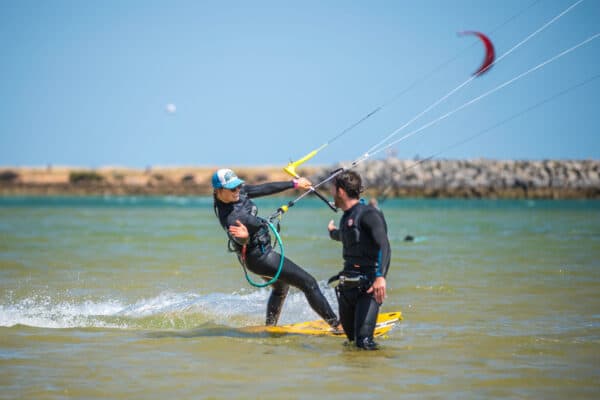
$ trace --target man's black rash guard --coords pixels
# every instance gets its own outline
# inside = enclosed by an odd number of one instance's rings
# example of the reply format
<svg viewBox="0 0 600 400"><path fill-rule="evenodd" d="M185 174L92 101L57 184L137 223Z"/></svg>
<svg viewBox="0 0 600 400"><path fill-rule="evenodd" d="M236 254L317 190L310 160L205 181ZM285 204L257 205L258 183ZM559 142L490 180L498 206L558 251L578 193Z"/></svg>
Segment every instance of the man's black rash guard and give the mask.
<svg viewBox="0 0 600 400"><path fill-rule="evenodd" d="M265 225L263 219L257 217L258 209L251 199L253 198L275 194L294 187L293 181L284 181L282 182L273 182L256 185L243 185L240 191L240 200L234 203L225 203L217 200L216 202L219 220L223 228L227 231L229 227L236 224L236 220L238 220L247 227L250 236L249 241L252 244L256 242L256 236L258 232L260 236L266 235L266 244L270 241L267 231L261 230Z"/></svg>
<svg viewBox="0 0 600 400"><path fill-rule="evenodd" d="M361 272L385 277L389 269L391 254L391 250L387 234L387 225L380 211L371 206L359 203L345 211L341 219L339 228L329 232L332 240L343 241L343 257L345 261L344 270Z"/></svg>

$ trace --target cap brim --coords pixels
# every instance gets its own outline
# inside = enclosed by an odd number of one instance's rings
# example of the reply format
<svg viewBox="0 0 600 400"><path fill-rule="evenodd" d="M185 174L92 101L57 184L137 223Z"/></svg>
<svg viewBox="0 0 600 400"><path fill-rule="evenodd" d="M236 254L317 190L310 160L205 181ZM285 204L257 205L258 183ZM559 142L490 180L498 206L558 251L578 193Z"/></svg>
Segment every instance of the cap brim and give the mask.
<svg viewBox="0 0 600 400"><path fill-rule="evenodd" d="M244 183L244 180L242 180L238 178L237 178L233 180L224 185L223 184L223 188L228 189L234 189Z"/></svg>

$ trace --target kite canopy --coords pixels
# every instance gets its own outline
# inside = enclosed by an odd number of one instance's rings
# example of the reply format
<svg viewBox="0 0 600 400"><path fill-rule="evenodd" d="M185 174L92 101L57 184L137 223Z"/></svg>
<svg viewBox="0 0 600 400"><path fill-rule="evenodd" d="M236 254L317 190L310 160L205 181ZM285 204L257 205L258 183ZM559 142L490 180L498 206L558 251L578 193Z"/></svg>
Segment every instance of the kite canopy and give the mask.
<svg viewBox="0 0 600 400"><path fill-rule="evenodd" d="M464 31L458 33L461 35L476 35L483 43L485 47L486 53L484 60L478 70L474 72L474 75L478 76L488 71L494 62L495 58L495 52L493 44L489 38L481 32L473 31Z"/></svg>

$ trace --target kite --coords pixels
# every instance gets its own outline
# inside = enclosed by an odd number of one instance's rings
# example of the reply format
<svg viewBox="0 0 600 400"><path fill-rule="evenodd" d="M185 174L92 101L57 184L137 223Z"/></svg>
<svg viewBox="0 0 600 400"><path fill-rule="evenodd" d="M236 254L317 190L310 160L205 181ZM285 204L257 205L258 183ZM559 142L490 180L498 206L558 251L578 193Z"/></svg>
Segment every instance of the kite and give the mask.
<svg viewBox="0 0 600 400"><path fill-rule="evenodd" d="M474 31L464 31L458 33L461 35L476 35L483 43L485 47L486 53L483 62L477 71L475 71L473 75L479 76L488 71L494 62L495 58L495 52L494 47L491 41L487 36L480 32Z"/></svg>

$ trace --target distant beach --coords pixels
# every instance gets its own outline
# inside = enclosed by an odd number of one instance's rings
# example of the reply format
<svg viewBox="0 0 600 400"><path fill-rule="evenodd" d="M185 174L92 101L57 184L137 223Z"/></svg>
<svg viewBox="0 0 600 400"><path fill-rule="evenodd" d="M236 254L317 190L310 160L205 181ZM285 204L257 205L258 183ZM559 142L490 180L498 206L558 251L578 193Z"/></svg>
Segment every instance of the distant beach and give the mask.
<svg viewBox="0 0 600 400"><path fill-rule="evenodd" d="M478 159L474 160L404 160L389 158L384 160L374 160L360 164L355 169L363 176L366 193L372 196L387 197L474 198L544 198L555 199L600 198L600 160L554 160L532 161ZM0 196L34 195L161 195L198 196L211 194L211 176L218 166L190 166L166 167L154 166L141 169L118 167L82 168L50 165L45 167L0 167ZM253 183L291 179L279 166L231 166L241 178ZM326 177L330 171L345 164L331 166L312 166L299 169L299 173L316 183Z"/></svg>

